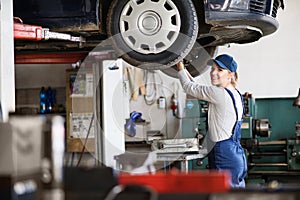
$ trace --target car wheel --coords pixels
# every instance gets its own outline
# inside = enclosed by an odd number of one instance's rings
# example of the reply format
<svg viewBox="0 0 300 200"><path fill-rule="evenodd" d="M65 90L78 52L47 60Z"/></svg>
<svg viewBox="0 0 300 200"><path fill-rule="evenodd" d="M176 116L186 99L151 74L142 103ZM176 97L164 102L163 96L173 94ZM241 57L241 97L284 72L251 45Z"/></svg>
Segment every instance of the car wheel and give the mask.
<svg viewBox="0 0 300 200"><path fill-rule="evenodd" d="M169 68L187 55L195 42L198 32L198 22L196 12L193 4L191 0L114 0L111 5L108 14L107 30L108 36L112 39L113 45L119 56L132 65L145 69L164 69Z"/></svg>
<svg viewBox="0 0 300 200"><path fill-rule="evenodd" d="M193 77L196 77L204 73L210 66L208 65L208 61L213 58L214 58L217 52L217 47L215 46L203 47L198 43L196 42L193 47L189 54L185 57L184 62L186 68ZM177 78L178 71L176 65L175 65L170 68L162 70L162 72L169 76L176 78Z"/></svg>

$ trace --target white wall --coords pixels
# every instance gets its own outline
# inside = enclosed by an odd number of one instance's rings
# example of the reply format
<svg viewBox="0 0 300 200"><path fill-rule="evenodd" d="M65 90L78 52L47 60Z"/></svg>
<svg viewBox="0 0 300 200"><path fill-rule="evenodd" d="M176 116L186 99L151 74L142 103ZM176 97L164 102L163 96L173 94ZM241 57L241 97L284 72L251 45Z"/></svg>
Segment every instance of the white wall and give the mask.
<svg viewBox="0 0 300 200"><path fill-rule="evenodd" d="M271 35L262 38L258 41L253 43L241 45L231 44L229 48L225 46L219 48L219 53L229 53L237 60L239 67L238 71L240 76L239 87L242 93L247 92L253 93L254 97L293 97L297 96L300 85L300 29L299 22L296 20L300 18L300 1L296 0L285 0L285 10L280 9L278 12L279 29Z"/></svg>
<svg viewBox="0 0 300 200"><path fill-rule="evenodd" d="M171 108L171 96L175 93L177 101L182 105L177 113L177 117L182 117L183 113L183 107L185 99L185 95L180 84L179 80L171 77L165 74L158 70L154 73L155 79L156 91L157 93L154 99L158 99L161 95L166 98L166 109L159 108L157 102L156 102L151 105L147 105L145 100L143 96L139 95L137 99L130 101L130 112L135 111L142 113L142 119L143 119L150 123L147 130L158 130L168 138L176 138L181 137L181 131L180 122L178 118L174 117ZM148 83L149 85L145 88L148 90L147 94L151 94L153 91L153 78ZM148 78L151 78L152 74L148 74Z"/></svg>

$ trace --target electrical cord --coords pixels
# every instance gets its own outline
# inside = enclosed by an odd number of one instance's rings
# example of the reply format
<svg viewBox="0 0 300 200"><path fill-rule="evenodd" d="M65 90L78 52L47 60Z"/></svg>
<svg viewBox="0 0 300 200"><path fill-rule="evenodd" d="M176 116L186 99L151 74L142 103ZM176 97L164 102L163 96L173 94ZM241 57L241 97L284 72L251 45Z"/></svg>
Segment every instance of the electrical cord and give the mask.
<svg viewBox="0 0 300 200"><path fill-rule="evenodd" d="M3 120L3 115L2 111L1 100L0 103L0 122L4 121Z"/></svg>
<svg viewBox="0 0 300 200"><path fill-rule="evenodd" d="M158 73L158 75L160 79L161 83L160 82L161 87L160 88L160 92L162 95L161 96L165 97L164 91L163 90L163 86L162 88L163 84L163 80L161 76L162 75Z"/></svg>
<svg viewBox="0 0 300 200"><path fill-rule="evenodd" d="M80 157L76 166L77 167L78 167L82 159L83 154L85 150L88 139L90 132L90 128L91 130L92 123L94 119L94 114L93 114L90 121L89 126L86 137L85 138L85 139L82 150L80 154Z"/></svg>
<svg viewBox="0 0 300 200"><path fill-rule="evenodd" d="M155 80L155 75L154 73L156 72L150 72L152 76L153 81L152 83L153 87L152 85L152 92L149 88L150 84L148 82L149 76L148 78L149 74L148 75L149 71L150 70L146 70L145 73L146 80L145 81L146 94L144 96L144 100L147 105L152 105L156 102L157 98L157 90ZM148 94L148 91L150 91L153 93Z"/></svg>
<svg viewBox="0 0 300 200"><path fill-rule="evenodd" d="M146 95L144 95L144 99L146 104L148 105L152 105L157 102L157 93L158 95L157 88L156 77L156 73L155 71L145 70L144 74L145 80ZM162 87L163 85L163 80L160 74L158 73L157 73L160 79L160 86L161 84L160 91L161 97L165 97L165 95ZM150 85L149 80L150 78L149 73L151 73L152 77L152 82L151 84L153 85L152 90L152 93L148 94L148 91L151 91L149 88ZM149 99L150 98L152 99Z"/></svg>

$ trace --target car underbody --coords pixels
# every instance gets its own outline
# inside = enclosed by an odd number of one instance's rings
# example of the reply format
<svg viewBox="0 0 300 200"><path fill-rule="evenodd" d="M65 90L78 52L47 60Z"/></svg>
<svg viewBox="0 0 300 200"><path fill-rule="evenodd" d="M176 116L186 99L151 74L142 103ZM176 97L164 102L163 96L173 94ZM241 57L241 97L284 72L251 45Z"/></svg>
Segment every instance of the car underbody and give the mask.
<svg viewBox="0 0 300 200"><path fill-rule="evenodd" d="M192 63L204 50L209 58L214 56L215 49L222 44L237 43L241 44L254 42L265 36L272 34L278 29L277 14L278 9L283 7L283 0L205 0L116 0L112 1L98 0L62 0L44 1L14 0L14 16L22 19L25 24L33 24L48 28L52 31L70 34L84 39L78 42L62 40L44 40L40 41L20 40L15 40L15 54L21 53L66 51L64 52L91 51L100 44L114 47L119 56L132 65L146 69L164 69L172 68L179 59L186 59L188 63ZM201 74L203 67L194 67L193 75ZM173 76L173 72L168 74Z"/></svg>

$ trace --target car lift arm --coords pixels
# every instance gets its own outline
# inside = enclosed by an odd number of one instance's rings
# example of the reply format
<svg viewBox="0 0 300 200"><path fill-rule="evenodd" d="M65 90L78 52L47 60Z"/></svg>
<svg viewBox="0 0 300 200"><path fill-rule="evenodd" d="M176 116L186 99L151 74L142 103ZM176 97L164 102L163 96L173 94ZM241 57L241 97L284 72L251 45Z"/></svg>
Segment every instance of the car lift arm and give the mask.
<svg viewBox="0 0 300 200"><path fill-rule="evenodd" d="M75 42L85 42L85 38L81 37L82 36L76 37L72 36L69 34L54 32L50 31L48 28L44 28L40 26L33 25L23 24L22 20L19 18L14 17L14 37L15 39L28 40L38 41L45 40L53 39L60 40L65 40Z"/></svg>

